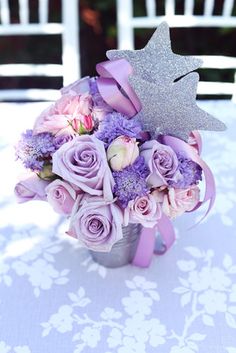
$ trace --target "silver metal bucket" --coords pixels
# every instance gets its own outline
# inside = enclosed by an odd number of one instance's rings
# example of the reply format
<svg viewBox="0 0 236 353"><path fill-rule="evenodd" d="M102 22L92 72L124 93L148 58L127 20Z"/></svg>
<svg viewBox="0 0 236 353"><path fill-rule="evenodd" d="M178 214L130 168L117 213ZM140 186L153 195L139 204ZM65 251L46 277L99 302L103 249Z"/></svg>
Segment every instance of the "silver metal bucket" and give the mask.
<svg viewBox="0 0 236 353"><path fill-rule="evenodd" d="M120 267L131 263L134 257L137 248L141 230L141 224L130 224L123 228L123 238L114 244L110 252L98 252L90 250L91 255L94 261L106 267L113 268Z"/></svg>

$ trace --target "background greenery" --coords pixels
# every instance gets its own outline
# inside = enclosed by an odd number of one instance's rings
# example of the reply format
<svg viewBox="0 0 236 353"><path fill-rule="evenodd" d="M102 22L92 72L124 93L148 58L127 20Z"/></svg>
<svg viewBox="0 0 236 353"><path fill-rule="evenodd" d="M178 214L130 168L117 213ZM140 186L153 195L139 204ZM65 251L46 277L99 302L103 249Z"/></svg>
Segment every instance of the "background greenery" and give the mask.
<svg viewBox="0 0 236 353"><path fill-rule="evenodd" d="M116 38L117 34L116 21L116 0L80 0L80 34L81 56L82 75L96 75L95 66L97 62L106 60L105 52L109 49L116 47ZM215 28L195 28L189 29L180 28L176 29L171 29L172 45L174 51L181 54L214 55L212 54L236 56L236 29L225 28L221 29ZM18 62L36 62L38 63L49 62L55 63L60 62L61 44L59 35L52 38L45 39L45 36L34 36L28 37L20 36L13 36L11 37L0 37L0 63ZM62 84L61 78L50 79L44 78L0 78L0 88L35 87L60 88ZM233 82L234 78L234 70L205 70L200 72L202 80L212 80L229 81ZM143 47L154 30L140 29L135 32L136 47L139 48ZM50 0L50 19L54 21L60 21L60 0ZM145 0L134 0L134 12L135 16L145 15ZM10 0L11 10L11 18L13 22L18 22L18 0ZM38 0L30 0L30 18L32 22L37 21L37 14ZM204 6L204 0L195 0L195 14L201 14ZM222 10L223 0L215 0L214 14L220 14ZM164 14L164 0L156 0L158 14ZM179 14L183 13L184 0L176 0L176 10ZM233 12L236 16L236 5Z"/></svg>

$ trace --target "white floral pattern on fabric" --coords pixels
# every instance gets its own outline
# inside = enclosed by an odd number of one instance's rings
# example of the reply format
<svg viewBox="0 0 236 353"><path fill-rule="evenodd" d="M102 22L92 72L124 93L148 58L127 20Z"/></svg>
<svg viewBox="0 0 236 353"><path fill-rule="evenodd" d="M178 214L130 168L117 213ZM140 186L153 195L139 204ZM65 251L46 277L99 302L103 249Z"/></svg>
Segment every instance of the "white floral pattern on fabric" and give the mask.
<svg viewBox="0 0 236 353"><path fill-rule="evenodd" d="M57 313L52 315L47 322L41 324L43 328L42 336L45 337L54 329L60 332L72 331L73 325L78 326L78 331L73 337L73 341L77 342L74 352L83 352L86 347L95 348L100 340L104 329L109 327L110 331L108 334L107 343L109 348L117 348L119 353L123 353L129 350L133 352L141 352L145 350L146 344L152 347L156 347L165 343L166 328L158 319L150 318L151 310L154 301L159 301L159 296L156 290L157 285L153 282L146 281L144 277L139 276L135 276L132 281L126 281L127 288L136 288L136 290L131 290L128 297L123 297L122 302L124 313L115 310L114 308L106 307L99 316L97 321L85 314L79 317L75 308L77 306L83 307L87 305L91 302L85 295L84 288L80 287L77 293L69 293L68 296L71 301L70 305L64 305L59 308ZM126 312L130 316L121 324L120 320Z"/></svg>
<svg viewBox="0 0 236 353"><path fill-rule="evenodd" d="M0 341L0 353L14 353L12 352L17 353L31 353L31 351L29 347L25 345L23 346L18 346L12 347L7 344L3 341Z"/></svg>
<svg viewBox="0 0 236 353"><path fill-rule="evenodd" d="M46 238L34 236L35 228L34 228L25 233L21 234L21 238L18 234L13 234L11 239L8 239L6 246L2 245L2 254L0 260L0 283L2 282L7 286L12 286L12 271L14 271L17 276L26 276L34 289L33 289L35 297L39 297L42 290L50 290L53 285L62 285L68 283L68 275L71 269L64 269L61 272L56 269L55 264L55 255L64 249L56 237ZM11 266L8 264L9 258L12 259Z"/></svg>
<svg viewBox="0 0 236 353"><path fill-rule="evenodd" d="M193 324L195 320L202 319L202 323L207 326L215 326L214 314L219 313L224 314L226 324L231 328L236 329L236 307L231 303L236 299L234 296L235 285L232 284L235 279L236 268L232 258L229 254L225 254L222 263L222 268L215 267L213 263L214 257L214 251L210 249L206 251L202 251L196 247L186 247L185 251L194 258L197 259L197 262L193 260L178 260L177 264L180 270L185 273L186 278L179 277L181 285L172 291L180 295L181 306L191 305L191 314L186 317L184 327L181 335L177 335L173 330L172 337L178 340L179 345L172 348L174 352L178 352L178 349L194 350L198 350L198 346L197 342L205 339L206 335L204 333L195 333L188 336L188 332Z"/></svg>

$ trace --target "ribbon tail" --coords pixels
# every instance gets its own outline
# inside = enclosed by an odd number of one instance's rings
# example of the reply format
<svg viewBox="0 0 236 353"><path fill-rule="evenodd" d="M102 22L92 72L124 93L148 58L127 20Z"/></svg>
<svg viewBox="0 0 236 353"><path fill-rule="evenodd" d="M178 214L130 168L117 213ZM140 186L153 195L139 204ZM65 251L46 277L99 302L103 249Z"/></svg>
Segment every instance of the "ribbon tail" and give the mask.
<svg viewBox="0 0 236 353"><path fill-rule="evenodd" d="M155 245L157 227L155 226L152 228L145 228L143 227L141 232L139 241L134 258L132 262L133 265L144 268L149 267L149 266L151 262L154 251Z"/></svg>
<svg viewBox="0 0 236 353"><path fill-rule="evenodd" d="M169 219L166 215L162 214L162 217L158 221L157 225L152 228L145 228L143 227L141 232L140 239L138 245L132 264L142 268L149 267L154 253L160 255L164 254L173 244L175 240L175 233L173 225ZM156 235L158 231L161 235L162 241L162 249L155 249L156 239Z"/></svg>
<svg viewBox="0 0 236 353"><path fill-rule="evenodd" d="M159 220L157 224L157 227L159 232L161 236L162 244L162 248L160 249L155 249L154 252L159 255L161 255L165 253L171 247L175 241L176 238L174 228L170 220L166 215L162 213L162 217Z"/></svg>

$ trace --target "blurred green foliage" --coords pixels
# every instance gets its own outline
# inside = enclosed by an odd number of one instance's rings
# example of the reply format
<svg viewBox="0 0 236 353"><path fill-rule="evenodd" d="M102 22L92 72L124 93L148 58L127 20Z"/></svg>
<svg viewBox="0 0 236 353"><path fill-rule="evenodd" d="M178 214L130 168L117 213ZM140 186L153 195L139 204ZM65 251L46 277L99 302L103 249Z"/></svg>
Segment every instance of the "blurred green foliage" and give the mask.
<svg viewBox="0 0 236 353"><path fill-rule="evenodd" d="M116 27L116 0L80 0L80 35L81 57L82 75L96 75L95 66L97 62L106 60L105 54L107 50L116 47L117 28ZM236 28L190 28L192 29L181 28L177 29L171 29L172 45L173 49L176 53L194 55L227 55L236 57ZM16 37L0 37L0 43L1 63L8 63L16 60L19 62L60 62L61 44L59 36L54 36L45 40L44 36ZM19 78L15 79L0 79L0 87L31 87L36 86L52 88L59 88L62 83L60 78L53 79L40 78L36 79L28 78ZM234 77L234 70L205 70L200 72L202 80L208 80L233 81ZM135 31L135 44L137 48L143 47L155 29L140 29ZM60 8L60 0L50 0L50 20L59 22L61 13ZM134 16L141 16L146 15L145 4L145 0L134 0ZM11 17L13 22L18 22L18 0L10 0L11 10L12 8ZM31 14L31 22L37 21L37 12L38 0L30 0ZM201 14L204 6L204 0L195 0L194 14ZM223 0L215 1L214 14L218 15L222 13ZM160 16L164 14L164 0L156 0L157 8L157 12ZM176 13L179 14L183 13L184 0L176 0ZM236 5L233 12L236 16Z"/></svg>

